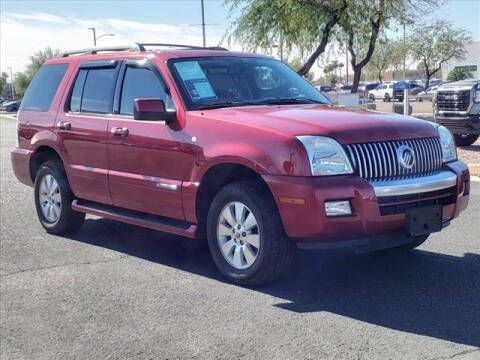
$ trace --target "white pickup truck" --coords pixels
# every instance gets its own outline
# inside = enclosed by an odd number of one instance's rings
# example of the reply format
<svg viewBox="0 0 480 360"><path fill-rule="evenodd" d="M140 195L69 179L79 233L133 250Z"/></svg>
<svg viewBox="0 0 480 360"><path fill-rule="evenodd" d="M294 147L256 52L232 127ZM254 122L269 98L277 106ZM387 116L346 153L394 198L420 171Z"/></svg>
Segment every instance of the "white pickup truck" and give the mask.
<svg viewBox="0 0 480 360"><path fill-rule="evenodd" d="M433 106L435 122L448 128L454 135L457 146L467 146L473 144L478 138L480 134L480 78L468 79L451 83L444 84L439 86L437 93L433 100Z"/></svg>

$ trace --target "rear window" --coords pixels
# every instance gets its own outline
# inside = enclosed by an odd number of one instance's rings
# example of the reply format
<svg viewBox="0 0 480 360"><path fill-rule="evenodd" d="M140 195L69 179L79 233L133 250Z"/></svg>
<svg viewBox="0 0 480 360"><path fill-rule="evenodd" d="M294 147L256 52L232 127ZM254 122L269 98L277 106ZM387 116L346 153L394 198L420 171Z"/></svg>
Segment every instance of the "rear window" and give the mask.
<svg viewBox="0 0 480 360"><path fill-rule="evenodd" d="M47 111L50 107L51 103L61 81L68 67L68 64L52 64L42 66L33 79L22 101L20 108L22 110Z"/></svg>

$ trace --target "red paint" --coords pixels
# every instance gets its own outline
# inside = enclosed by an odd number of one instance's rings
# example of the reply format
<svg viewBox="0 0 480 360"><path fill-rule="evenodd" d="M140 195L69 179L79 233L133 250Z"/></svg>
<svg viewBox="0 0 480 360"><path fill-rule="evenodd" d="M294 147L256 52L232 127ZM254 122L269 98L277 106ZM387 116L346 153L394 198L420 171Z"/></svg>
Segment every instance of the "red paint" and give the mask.
<svg viewBox="0 0 480 360"><path fill-rule="evenodd" d="M79 198L196 223L197 192L205 173L217 164L232 163L248 167L263 177L274 196L287 234L298 241L329 241L352 238L402 228L404 215L380 216L378 204L372 187L364 180L355 176L311 177L307 155L295 135L321 135L333 137L342 144L436 136L436 131L428 122L398 115L324 105L253 106L199 111L187 111L165 64L169 58L195 56L257 56L234 52L178 50L162 52L122 53L76 56L49 60L48 64L66 63L70 65L48 112L20 111L18 115L20 147L12 151L13 170L21 182L31 185L30 163L32 155L41 147L49 147L56 151L63 161L73 193ZM88 60L124 59L148 60L156 65L169 87L177 112L174 122L135 120L131 117L112 115L93 115L66 112L66 104L80 63ZM457 203L444 208L445 219L456 217L466 206L469 197L463 193L470 176L460 161L447 166L459 176ZM327 218L324 213L323 202L329 199L350 199L355 215L351 217ZM134 103L138 111L164 111L157 100L145 99ZM127 129L127 137L112 133L112 128ZM287 199L300 199L305 201L280 201L280 197ZM70 123L69 127L59 128L58 123Z"/></svg>

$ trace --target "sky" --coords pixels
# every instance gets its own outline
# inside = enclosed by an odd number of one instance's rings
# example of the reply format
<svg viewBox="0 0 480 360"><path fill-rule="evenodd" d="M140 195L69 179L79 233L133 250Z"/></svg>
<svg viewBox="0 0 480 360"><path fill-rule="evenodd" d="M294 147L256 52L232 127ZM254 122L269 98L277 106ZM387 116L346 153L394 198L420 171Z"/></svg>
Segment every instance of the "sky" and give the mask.
<svg viewBox="0 0 480 360"><path fill-rule="evenodd" d="M102 37L97 41L98 46L126 44L136 41L182 43L196 45L202 45L201 27L197 26L201 21L201 13L200 0L24 0L0 0L0 70L9 72L11 67L13 73L24 70L29 61L28 57L37 51L48 46L64 50L92 47L93 37L89 27L96 27L97 36L109 33L116 35ZM449 0L430 16L432 20L440 18L450 21L456 26L462 27L470 31L474 40L480 40L480 0ZM205 22L213 25L207 26L207 45L218 45L234 20L229 15L229 7L224 5L224 0L205 0ZM239 48L234 43L233 48Z"/></svg>

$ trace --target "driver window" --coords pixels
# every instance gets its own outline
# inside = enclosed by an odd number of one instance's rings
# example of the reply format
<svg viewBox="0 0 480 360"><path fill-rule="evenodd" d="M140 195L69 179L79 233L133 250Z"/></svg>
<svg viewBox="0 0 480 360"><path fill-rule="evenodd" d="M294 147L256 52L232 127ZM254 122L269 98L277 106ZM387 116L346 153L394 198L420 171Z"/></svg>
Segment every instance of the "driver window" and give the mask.
<svg viewBox="0 0 480 360"><path fill-rule="evenodd" d="M145 98L159 98L164 101L166 108L168 108L170 99L165 92L161 83L155 74L150 69L127 67L125 74L121 93L120 110L120 114L125 115L133 115L133 105L134 99Z"/></svg>

